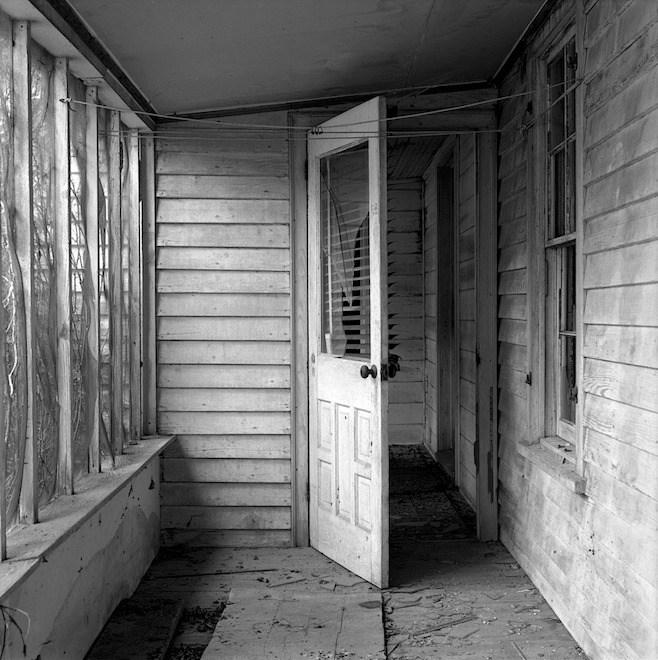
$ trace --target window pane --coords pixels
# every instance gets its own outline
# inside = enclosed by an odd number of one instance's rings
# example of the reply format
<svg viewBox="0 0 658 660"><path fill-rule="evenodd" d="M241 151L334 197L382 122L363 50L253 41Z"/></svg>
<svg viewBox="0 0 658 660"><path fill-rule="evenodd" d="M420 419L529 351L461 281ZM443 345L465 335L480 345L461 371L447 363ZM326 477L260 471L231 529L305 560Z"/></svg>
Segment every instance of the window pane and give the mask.
<svg viewBox="0 0 658 660"><path fill-rule="evenodd" d="M577 63L575 47L575 43L573 40L566 46L566 87L569 88L575 83L576 77L576 65ZM566 133L568 137L575 133L575 89L570 91L566 98L566 104L567 108L566 117Z"/></svg>
<svg viewBox="0 0 658 660"><path fill-rule="evenodd" d="M322 351L337 356L369 358L370 352L370 286L369 263L369 217L368 152L365 144L345 152L322 159L320 168L321 180L320 204L321 208L322 300Z"/></svg>
<svg viewBox="0 0 658 660"><path fill-rule="evenodd" d="M570 233L576 231L576 190L575 192L576 179L575 166L576 168L575 147L575 141L572 140L567 143L566 150L564 181L565 208L564 233Z"/></svg>
<svg viewBox="0 0 658 660"><path fill-rule="evenodd" d="M551 157L551 206L550 212L552 217L551 238L562 236L566 233L565 210L565 198L566 194L565 185L565 154L563 150L560 150Z"/></svg>
<svg viewBox="0 0 658 660"><path fill-rule="evenodd" d="M550 105L549 136L549 148L553 148L559 144L564 140L564 99L557 100L564 92L565 87L564 82L565 78L564 73L565 62L563 52L550 62L548 68L549 100Z"/></svg>
<svg viewBox="0 0 658 660"><path fill-rule="evenodd" d="M562 276L561 291L562 307L560 315L560 329L563 331L575 331L576 299L576 287L575 248L574 244L562 249Z"/></svg>
<svg viewBox="0 0 658 660"><path fill-rule="evenodd" d="M575 423L575 412L577 399L576 380L576 337L572 336L562 336L560 340L560 389L559 396L560 406L559 417L564 420Z"/></svg>

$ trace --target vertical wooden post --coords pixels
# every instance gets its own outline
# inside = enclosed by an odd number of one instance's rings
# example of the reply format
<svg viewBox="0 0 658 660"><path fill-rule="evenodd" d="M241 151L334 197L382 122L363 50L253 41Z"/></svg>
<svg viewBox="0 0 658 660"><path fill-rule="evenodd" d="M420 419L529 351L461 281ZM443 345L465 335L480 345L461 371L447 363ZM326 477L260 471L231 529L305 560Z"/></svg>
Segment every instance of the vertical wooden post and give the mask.
<svg viewBox="0 0 658 660"><path fill-rule="evenodd" d="M7 508L6 469L3 467L0 471L0 561L7 558L6 532L7 528ZM0 429L4 430L7 412L5 408L4 397L4 388L8 386L6 363L6 343L4 339L0 343L0 382L2 386L0 390ZM1 17L0 28L3 36L12 38L12 22ZM6 465L7 449L3 431L0 435L0 466ZM5 191L8 204L13 206L13 182L8 179ZM4 306L0 299L0 328L6 329L5 321ZM13 163L12 148L9 149L7 168L9 172L13 172ZM7 82L11 81L11 73L12 61L6 62L8 78ZM5 230L10 232L9 219L6 215L5 220L7 224ZM9 103L12 104L12 89L8 89ZM2 272L2 249L0 245L0 272ZM10 257L6 253L5 258ZM3 288L0 284L0 292Z"/></svg>
<svg viewBox="0 0 658 660"><path fill-rule="evenodd" d="M22 523L35 523L38 519L38 477L37 470L36 401L36 337L33 282L34 276L33 253L33 241L34 225L33 220L31 123L30 23L26 21L13 22L13 94L14 130L13 139L15 207L15 226L16 248L20 267L24 301L26 344L27 410L27 421L25 437L25 449L19 516Z"/></svg>
<svg viewBox="0 0 658 660"><path fill-rule="evenodd" d="M498 415L497 356L497 185L495 141L491 132L476 136L477 198L476 240L476 349L479 359L476 369L476 423L478 460L477 481L477 534L480 541L498 540L497 467L497 419Z"/></svg>
<svg viewBox="0 0 658 660"><path fill-rule="evenodd" d="M292 511L293 515L292 542L294 546L303 547L309 545L309 505L307 494L309 486L308 473L309 466L308 453L308 277L308 236L306 166L306 140L301 131L295 129L313 123L310 117L295 117L290 120L292 128L289 132L289 151L291 179L291 230L293 257L291 263L293 325L291 372L291 395L294 406L292 419L293 463L293 490Z"/></svg>
<svg viewBox="0 0 658 660"><path fill-rule="evenodd" d="M121 157L120 116L118 111L112 111L110 114L108 148L108 214L109 236L109 315L111 382L111 429L110 436L116 454L123 454L123 371L122 348L123 325L122 284L122 237L121 214Z"/></svg>
<svg viewBox="0 0 658 660"><path fill-rule="evenodd" d="M4 395L4 391L0 390L0 430L2 430L2 436L0 436L0 544L0 562L7 558L7 541L6 537L7 525L6 482L6 444L4 440L5 416ZM3 390L7 383L6 374L6 364L5 343L4 338L0 343L0 381L3 385ZM4 306L0 300L0 328L5 328L4 311ZM2 251L0 248L0 273L2 266Z"/></svg>
<svg viewBox="0 0 658 660"><path fill-rule="evenodd" d="M130 336L130 441L137 441L141 434L141 315L142 311L141 300L141 243L140 208L140 161L139 138L138 131L133 129L130 134L129 145L129 215L127 219L128 225L129 260Z"/></svg>
<svg viewBox="0 0 658 660"><path fill-rule="evenodd" d="M148 435L157 433L156 366L156 291L155 287L156 275L156 255L155 238L156 230L155 157L154 138L146 137L143 141L143 156L141 164L142 204L143 305L142 348L143 361L142 388L143 432Z"/></svg>
<svg viewBox="0 0 658 660"><path fill-rule="evenodd" d="M585 326L584 319L585 299L584 278L585 267L584 242L584 188L583 179L585 119L585 108L584 103L585 85L578 85L575 90L576 152L575 182L576 210L576 318L575 322L576 338L576 382L578 389L575 422L575 438L576 472L583 477L585 472L584 451L585 446L583 416L585 393L583 382L585 362L584 357L584 348ZM582 67L577 75L582 76L585 69L585 14L583 4L577 2L575 10L576 18L576 31L575 38L579 67Z"/></svg>
<svg viewBox="0 0 658 660"><path fill-rule="evenodd" d="M57 392L59 407L58 440L57 493L62 494L73 494L73 436L71 325L71 262L70 201L69 110L68 105L60 100L68 97L67 68L67 58L57 58L55 62L54 77L54 96L55 100L54 115L55 128L54 143L54 180L55 242L54 247L56 302L57 350Z"/></svg>
<svg viewBox="0 0 658 660"><path fill-rule="evenodd" d="M85 376L85 387L87 394L87 431L90 437L90 471L101 472L100 451L100 356L99 265L99 193L98 189L99 173L98 125L97 88L91 87L86 90L86 102L91 105L86 105L86 125L85 148L86 154L85 177L86 192L85 199L85 214L88 255L88 270L85 274L91 281L88 298L89 330L87 338L88 364Z"/></svg>

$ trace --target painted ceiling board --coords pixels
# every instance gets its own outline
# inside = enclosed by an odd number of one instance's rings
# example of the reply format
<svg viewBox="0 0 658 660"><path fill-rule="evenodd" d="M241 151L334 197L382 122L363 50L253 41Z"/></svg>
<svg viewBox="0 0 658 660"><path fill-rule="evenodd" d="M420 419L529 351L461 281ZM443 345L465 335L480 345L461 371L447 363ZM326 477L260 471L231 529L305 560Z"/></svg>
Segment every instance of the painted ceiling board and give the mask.
<svg viewBox="0 0 658 660"><path fill-rule="evenodd" d="M71 5L160 113L185 112L381 92L403 88L487 80L494 73L545 0L107 0L70 0Z"/></svg>

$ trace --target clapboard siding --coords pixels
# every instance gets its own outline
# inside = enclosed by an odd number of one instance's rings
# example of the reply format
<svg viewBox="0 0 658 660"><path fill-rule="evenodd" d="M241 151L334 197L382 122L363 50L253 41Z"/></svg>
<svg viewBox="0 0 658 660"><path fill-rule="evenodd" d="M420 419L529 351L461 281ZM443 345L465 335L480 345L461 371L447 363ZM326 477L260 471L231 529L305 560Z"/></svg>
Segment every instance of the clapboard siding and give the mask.
<svg viewBox="0 0 658 660"><path fill-rule="evenodd" d="M583 358L579 398L582 411L585 496L579 495L540 466L529 453L516 451L519 444L530 441L529 429L544 424L529 417L528 386L525 381L531 343L543 341L524 301L529 291L527 236L536 219L530 210L540 197L532 177L541 155L528 150L532 134L517 129L528 120L526 97L502 101L499 119L499 271L499 492L501 537L590 657L605 659L658 657L658 588L655 562L658 546L658 178L658 3L639 0L620 2L589 0L585 5L578 76L583 79L582 243L583 261ZM561 27L573 3L557 2L527 45L530 56L544 52L551 29ZM501 87L501 97L527 91L525 55L509 70Z"/></svg>
<svg viewBox="0 0 658 660"><path fill-rule="evenodd" d="M422 244L422 182L420 178L388 183L388 304L389 326L389 352L399 355L402 372L389 382L389 443L394 444L417 444L422 442L423 414L423 398L422 394L424 342L423 337L423 277Z"/></svg>
<svg viewBox="0 0 658 660"><path fill-rule="evenodd" d="M177 440L164 455L162 465L162 521L164 542L197 545L289 545L291 524L291 305L288 155L286 141L265 139L206 140L202 129L197 140L158 140L156 165L157 221L156 229L158 376L158 430L177 435ZM267 116L267 122L285 124L285 114Z"/></svg>

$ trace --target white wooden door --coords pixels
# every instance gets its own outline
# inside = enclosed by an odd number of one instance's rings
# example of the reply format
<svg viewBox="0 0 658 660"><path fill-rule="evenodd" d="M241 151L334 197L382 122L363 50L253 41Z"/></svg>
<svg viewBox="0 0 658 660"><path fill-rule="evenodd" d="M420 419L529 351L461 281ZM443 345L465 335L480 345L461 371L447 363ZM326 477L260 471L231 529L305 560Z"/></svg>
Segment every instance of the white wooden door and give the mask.
<svg viewBox="0 0 658 660"><path fill-rule="evenodd" d="M376 98L324 123L308 135L309 204L309 440L310 538L311 546L378 587L388 586L388 498L387 385L386 374L388 326L387 305L385 99Z"/></svg>

